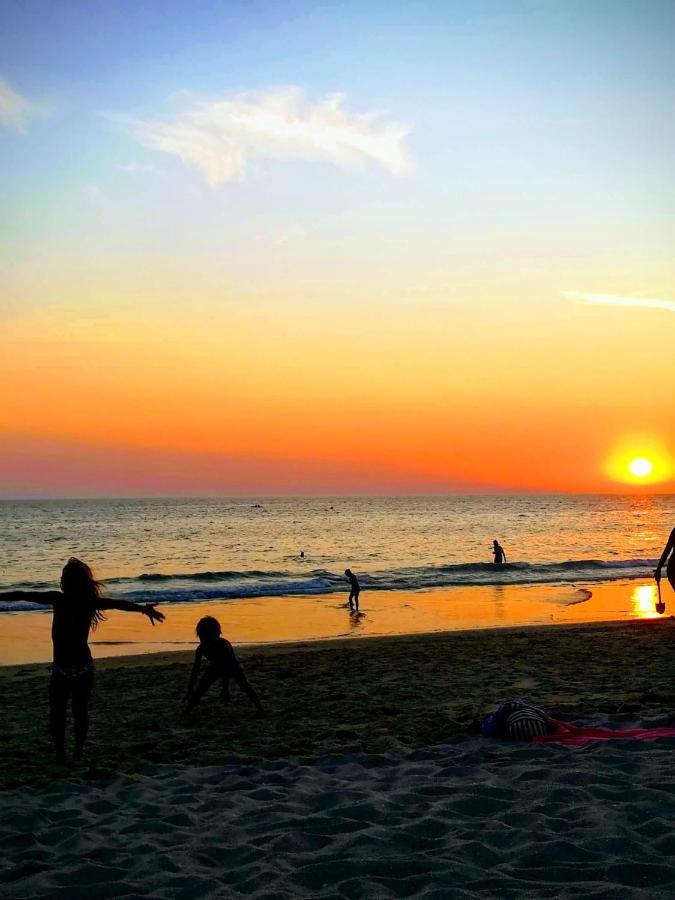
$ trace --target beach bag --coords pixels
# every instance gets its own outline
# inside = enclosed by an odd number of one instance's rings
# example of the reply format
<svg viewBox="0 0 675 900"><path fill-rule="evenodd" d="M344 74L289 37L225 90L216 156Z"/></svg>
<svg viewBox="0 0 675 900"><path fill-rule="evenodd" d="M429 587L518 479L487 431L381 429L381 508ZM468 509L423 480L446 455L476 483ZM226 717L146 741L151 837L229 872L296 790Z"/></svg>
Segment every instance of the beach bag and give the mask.
<svg viewBox="0 0 675 900"><path fill-rule="evenodd" d="M515 741L529 741L536 737L550 734L553 730L552 722L544 711L530 703L519 699L513 699L502 704L495 712L490 714L483 720L482 730L483 736Z"/></svg>

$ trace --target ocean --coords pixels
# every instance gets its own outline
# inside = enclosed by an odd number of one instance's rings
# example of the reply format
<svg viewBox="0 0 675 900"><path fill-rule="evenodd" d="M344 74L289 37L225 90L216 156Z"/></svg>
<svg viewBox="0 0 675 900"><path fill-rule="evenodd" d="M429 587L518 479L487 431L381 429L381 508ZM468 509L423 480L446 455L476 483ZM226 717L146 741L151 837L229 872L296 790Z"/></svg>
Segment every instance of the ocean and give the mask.
<svg viewBox="0 0 675 900"><path fill-rule="evenodd" d="M58 500L54 501L0 501L0 590L56 588L63 563L73 554L90 564L109 596L168 604L210 600L324 594L345 590L344 568L351 567L358 575L365 590L407 590L458 585L582 584L649 577L675 521L675 496L557 495L378 497ZM505 548L508 564L500 569L491 564L491 543L495 537ZM2 612L33 608L27 603L2 603Z"/></svg>

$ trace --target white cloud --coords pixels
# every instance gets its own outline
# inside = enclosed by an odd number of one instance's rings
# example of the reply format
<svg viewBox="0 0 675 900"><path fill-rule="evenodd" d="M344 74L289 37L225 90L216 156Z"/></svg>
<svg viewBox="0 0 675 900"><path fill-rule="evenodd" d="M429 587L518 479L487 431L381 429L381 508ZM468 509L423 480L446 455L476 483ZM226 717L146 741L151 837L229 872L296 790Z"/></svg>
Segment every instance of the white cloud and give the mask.
<svg viewBox="0 0 675 900"><path fill-rule="evenodd" d="M33 112L32 105L9 85L7 81L0 76L0 126L4 126L18 131L24 133L27 122Z"/></svg>
<svg viewBox="0 0 675 900"><path fill-rule="evenodd" d="M214 100L193 98L181 114L171 119L134 120L127 123L137 140L146 147L177 156L186 163L199 169L212 186L244 180L251 160L287 158L325 161L341 167L350 167L371 161L379 164L394 175L405 175L411 168L404 142L408 129L396 123L383 123L373 114L353 114L345 111L343 94L332 94L312 104L298 87L273 88L265 92L230 95Z"/></svg>
<svg viewBox="0 0 675 900"><path fill-rule="evenodd" d="M571 291L561 291L562 296L568 299L586 304L620 307L642 308L657 309L675 312L675 301L650 298L642 298L590 293Z"/></svg>
<svg viewBox="0 0 675 900"><path fill-rule="evenodd" d="M161 174L161 170L154 166L149 164L132 162L124 164L119 164L115 167L123 173L132 175L137 174L146 174L159 175Z"/></svg>
<svg viewBox="0 0 675 900"><path fill-rule="evenodd" d="M306 230L301 226L293 224L281 226L270 229L260 238L276 247L282 247L286 245L300 241L306 236Z"/></svg>
<svg viewBox="0 0 675 900"><path fill-rule="evenodd" d="M105 205L107 201L106 195L102 188L97 183L90 183L85 186L85 195L91 204L96 207L101 207Z"/></svg>

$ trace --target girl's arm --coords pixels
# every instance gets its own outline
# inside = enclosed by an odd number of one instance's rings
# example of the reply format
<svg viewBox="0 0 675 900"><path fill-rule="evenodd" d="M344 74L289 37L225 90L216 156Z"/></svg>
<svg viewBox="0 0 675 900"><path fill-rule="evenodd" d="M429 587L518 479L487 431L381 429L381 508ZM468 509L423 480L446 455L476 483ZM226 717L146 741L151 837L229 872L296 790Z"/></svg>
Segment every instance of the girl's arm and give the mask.
<svg viewBox="0 0 675 900"><path fill-rule="evenodd" d="M96 606L101 609L115 609L124 611L141 613L147 615L154 627L155 621L163 622L165 618L164 614L156 609L156 604L139 604L121 599L117 600L105 599Z"/></svg>
<svg viewBox="0 0 675 900"><path fill-rule="evenodd" d="M23 601L41 604L51 606L63 596L60 591L5 591L0 593L0 602L10 602Z"/></svg>
<svg viewBox="0 0 675 900"><path fill-rule="evenodd" d="M655 570L655 577L657 581L661 581L661 570L667 559L671 551L675 549L675 527L671 532L670 536Z"/></svg>

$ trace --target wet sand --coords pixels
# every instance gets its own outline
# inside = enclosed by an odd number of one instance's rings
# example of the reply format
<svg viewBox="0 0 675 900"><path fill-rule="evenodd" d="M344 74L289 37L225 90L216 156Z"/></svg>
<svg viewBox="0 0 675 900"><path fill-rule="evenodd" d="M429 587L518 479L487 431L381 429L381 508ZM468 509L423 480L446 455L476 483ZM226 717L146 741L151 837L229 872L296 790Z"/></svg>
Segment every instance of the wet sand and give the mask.
<svg viewBox="0 0 675 900"><path fill-rule="evenodd" d="M362 617L350 617L345 594L272 597L233 601L228 600L161 605L167 617L163 625L152 628L143 616L112 611L91 638L92 653L96 658L163 651L180 651L194 645L194 627L200 616L213 615L220 620L225 634L234 644L256 644L469 630L485 628L650 618L657 617L654 607L656 597L654 583L630 581L584 585L541 585L473 586L414 591L364 591L361 596ZM0 665L51 661L51 611L0 614ZM675 601L670 601L669 612L675 611Z"/></svg>

